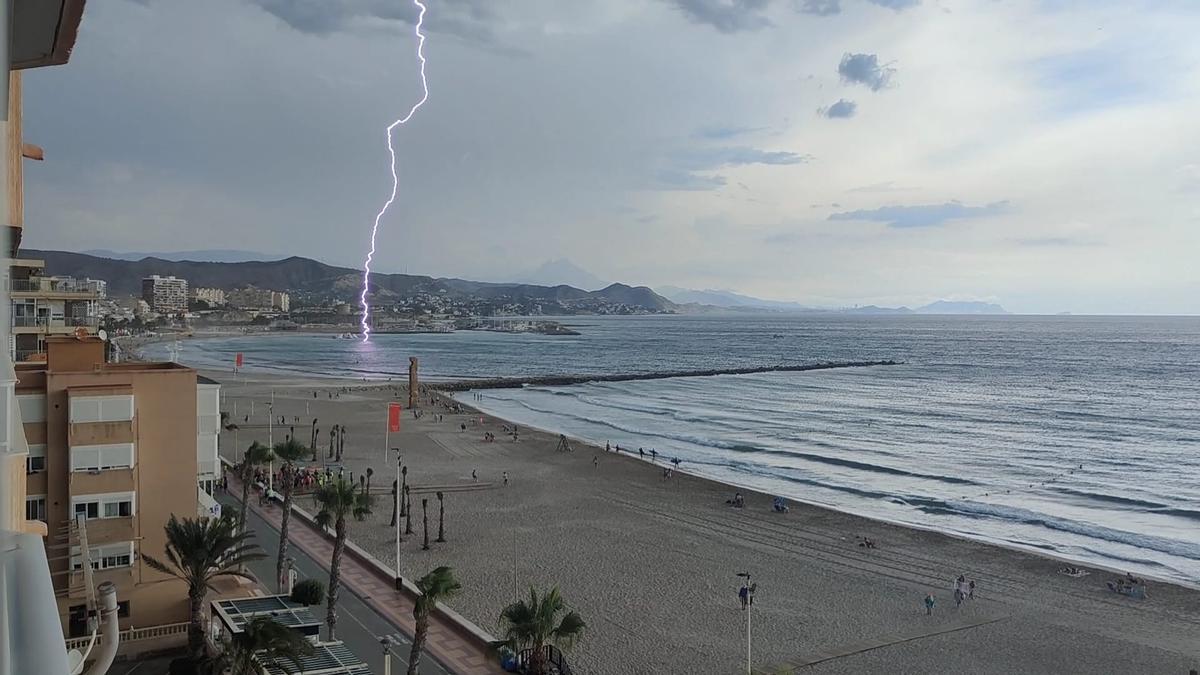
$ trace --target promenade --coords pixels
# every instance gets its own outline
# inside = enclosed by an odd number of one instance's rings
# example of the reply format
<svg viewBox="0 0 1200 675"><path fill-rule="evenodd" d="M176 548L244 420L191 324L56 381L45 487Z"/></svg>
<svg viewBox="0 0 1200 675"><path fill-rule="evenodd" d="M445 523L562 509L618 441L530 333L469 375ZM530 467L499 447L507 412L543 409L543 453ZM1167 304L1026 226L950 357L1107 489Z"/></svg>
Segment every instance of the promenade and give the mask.
<svg viewBox="0 0 1200 675"><path fill-rule="evenodd" d="M412 599L394 589L393 582L362 563L352 555L344 555L341 564L341 590L339 603L338 638L346 641L360 658L382 673L382 650L378 638L399 633L403 644L391 648L394 658L393 669L406 667L411 639L415 629ZM422 673L465 675L488 675L504 672L492 656L464 637L459 630L436 614L432 616L421 669ZM297 560L297 567L302 577L316 578L327 584L329 562L332 555L333 544L313 526L294 513L289 524L290 555ZM282 507L276 503L260 508L252 490L247 521L256 534L256 541L270 555L253 570L265 585L272 586ZM231 509L238 509L241 483L231 472L229 476L229 495L222 495L222 501ZM371 613L376 614L385 624L361 619ZM359 602L369 613L348 606ZM324 617L324 605L313 610L320 617ZM372 633L370 641L360 638Z"/></svg>

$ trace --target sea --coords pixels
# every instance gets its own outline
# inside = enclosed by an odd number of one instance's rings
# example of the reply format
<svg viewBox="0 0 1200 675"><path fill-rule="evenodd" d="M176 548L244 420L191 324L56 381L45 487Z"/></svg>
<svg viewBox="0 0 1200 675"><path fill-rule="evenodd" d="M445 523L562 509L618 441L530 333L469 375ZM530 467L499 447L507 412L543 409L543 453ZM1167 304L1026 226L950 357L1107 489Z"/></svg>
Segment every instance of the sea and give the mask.
<svg viewBox="0 0 1200 675"><path fill-rule="evenodd" d="M901 365L486 390L481 402L467 394L461 398L501 418L600 444L608 442L681 461L680 470L852 513L1200 586L1200 317L813 315L562 317L580 336L461 331L448 334L376 335L367 343L323 335L275 334L187 341L176 348L180 362L203 367L232 368L235 353L243 352L247 369L268 372L402 380L414 355L426 380L573 374L636 373L894 359ZM145 350L155 358L168 358L170 345L158 344Z"/></svg>

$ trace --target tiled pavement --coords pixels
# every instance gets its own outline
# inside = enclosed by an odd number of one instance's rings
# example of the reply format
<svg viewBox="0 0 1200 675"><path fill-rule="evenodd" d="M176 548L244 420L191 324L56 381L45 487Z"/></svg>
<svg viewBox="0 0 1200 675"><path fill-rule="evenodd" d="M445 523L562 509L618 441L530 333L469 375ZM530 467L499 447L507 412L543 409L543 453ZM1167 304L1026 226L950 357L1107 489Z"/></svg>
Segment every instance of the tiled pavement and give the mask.
<svg viewBox="0 0 1200 675"><path fill-rule="evenodd" d="M350 555L343 555L341 565L341 581L343 588L353 593L411 639L414 631L413 604L408 597L395 590L393 580L384 578ZM486 653L472 641L468 640L453 626L437 615L432 615L426 646L426 653L432 656L457 675L474 675L504 673L495 658ZM302 519L293 515L289 524L289 539L292 545L297 546L327 569L334 545L318 531ZM259 507L252 496L249 508L278 530L283 511L279 506ZM241 496L241 485L230 472L229 494Z"/></svg>

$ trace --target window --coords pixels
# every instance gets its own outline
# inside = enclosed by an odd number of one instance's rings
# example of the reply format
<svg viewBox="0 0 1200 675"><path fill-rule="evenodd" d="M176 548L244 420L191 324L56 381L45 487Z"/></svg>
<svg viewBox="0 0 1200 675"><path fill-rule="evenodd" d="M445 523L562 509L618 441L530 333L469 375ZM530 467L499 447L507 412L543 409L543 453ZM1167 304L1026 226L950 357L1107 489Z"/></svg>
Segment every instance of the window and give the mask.
<svg viewBox="0 0 1200 675"><path fill-rule="evenodd" d="M26 496L26 520L35 520L46 521L46 495Z"/></svg>
<svg viewBox="0 0 1200 675"><path fill-rule="evenodd" d="M83 515L86 519L130 517L134 515L134 493L113 493L111 494L96 494L77 497L72 500L74 516Z"/></svg>
<svg viewBox="0 0 1200 675"><path fill-rule="evenodd" d="M133 542L121 542L123 543L107 544L89 548L91 565L94 570L101 570L131 566L133 561ZM79 547L71 547L71 570L82 570L82 562Z"/></svg>
<svg viewBox="0 0 1200 675"><path fill-rule="evenodd" d="M134 463L134 445L131 443L117 444L75 446L71 448L71 471L93 471L132 467Z"/></svg>
<svg viewBox="0 0 1200 675"><path fill-rule="evenodd" d="M42 394L31 394L27 395L18 395L17 399L22 423L38 423L45 422L46 404L46 397Z"/></svg>
<svg viewBox="0 0 1200 675"><path fill-rule="evenodd" d="M133 395L113 395L111 396L78 396L70 398L70 423L127 421L133 420Z"/></svg>
<svg viewBox="0 0 1200 675"><path fill-rule="evenodd" d="M28 447L27 466L27 474L31 474L45 471L46 463L46 444L35 444Z"/></svg>

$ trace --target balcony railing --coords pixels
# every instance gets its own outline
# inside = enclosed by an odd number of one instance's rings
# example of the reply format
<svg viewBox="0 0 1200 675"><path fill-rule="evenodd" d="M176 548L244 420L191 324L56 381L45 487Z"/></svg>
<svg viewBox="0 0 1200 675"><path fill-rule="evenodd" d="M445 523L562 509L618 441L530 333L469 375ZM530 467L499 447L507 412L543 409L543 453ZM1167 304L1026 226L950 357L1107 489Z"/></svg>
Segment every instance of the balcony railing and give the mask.
<svg viewBox="0 0 1200 675"><path fill-rule="evenodd" d="M31 278L12 280L10 284L10 291L15 292L67 293L78 294L98 295L101 291L100 284L95 281L88 280L68 279Z"/></svg>
<svg viewBox="0 0 1200 675"><path fill-rule="evenodd" d="M85 327L94 328L99 325L99 317L58 317L36 316L19 316L13 315L11 325L15 328L60 328Z"/></svg>

